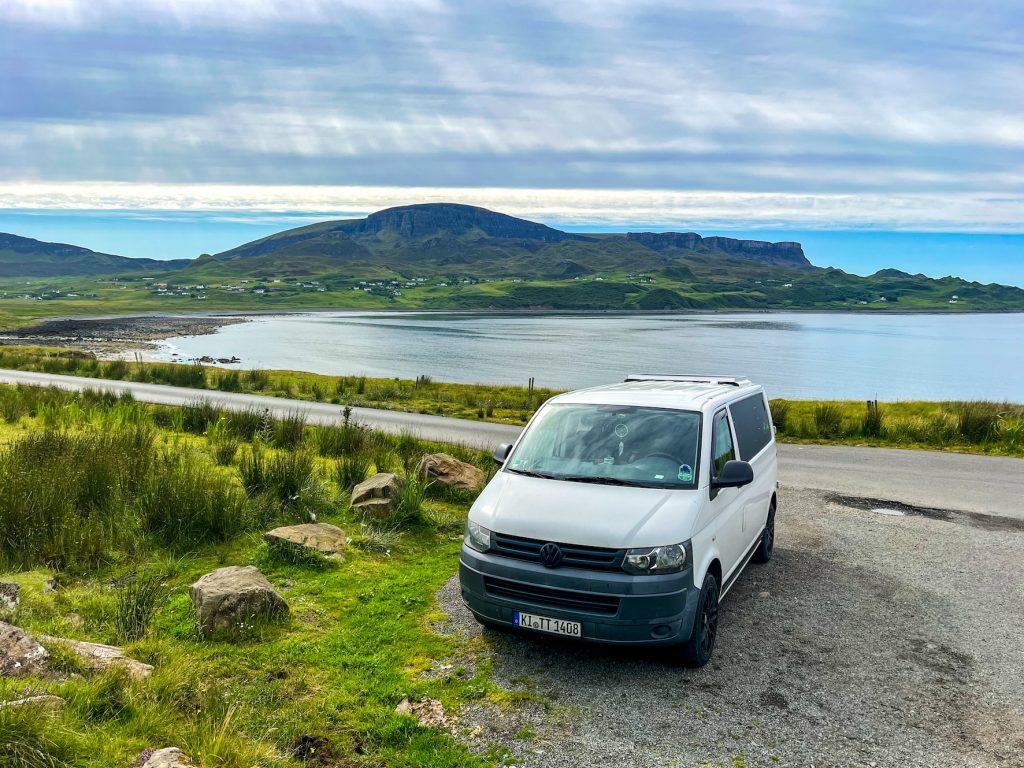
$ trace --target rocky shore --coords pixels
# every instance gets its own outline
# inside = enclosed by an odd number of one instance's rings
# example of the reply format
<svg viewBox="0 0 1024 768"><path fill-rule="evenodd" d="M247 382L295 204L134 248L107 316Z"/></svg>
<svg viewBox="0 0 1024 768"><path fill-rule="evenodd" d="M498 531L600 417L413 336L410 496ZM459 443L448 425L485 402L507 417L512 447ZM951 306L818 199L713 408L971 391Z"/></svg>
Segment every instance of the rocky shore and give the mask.
<svg viewBox="0 0 1024 768"><path fill-rule="evenodd" d="M235 316L181 315L141 315L137 316L51 319L29 326L4 332L0 337L0 345L21 345L30 344L70 348L93 353L102 358L115 358L131 351L156 347L155 341L177 336L190 336L212 334L222 327L247 321L245 317Z"/></svg>

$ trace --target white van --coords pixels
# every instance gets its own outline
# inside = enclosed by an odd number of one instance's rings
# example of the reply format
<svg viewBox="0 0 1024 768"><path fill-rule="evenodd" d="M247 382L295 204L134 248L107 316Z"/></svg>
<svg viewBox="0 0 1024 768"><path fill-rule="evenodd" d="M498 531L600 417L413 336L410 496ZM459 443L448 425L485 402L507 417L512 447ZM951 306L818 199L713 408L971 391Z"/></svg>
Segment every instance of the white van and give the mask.
<svg viewBox="0 0 1024 768"><path fill-rule="evenodd" d="M503 466L471 507L460 557L460 578L463 600L481 623L607 643L680 645L684 662L700 667L711 658L718 627L718 603L751 559L764 563L772 555L777 497L777 456L769 408L762 387L736 377L631 375L624 383L576 391L552 398L536 413L514 445L500 445L494 456Z"/></svg>

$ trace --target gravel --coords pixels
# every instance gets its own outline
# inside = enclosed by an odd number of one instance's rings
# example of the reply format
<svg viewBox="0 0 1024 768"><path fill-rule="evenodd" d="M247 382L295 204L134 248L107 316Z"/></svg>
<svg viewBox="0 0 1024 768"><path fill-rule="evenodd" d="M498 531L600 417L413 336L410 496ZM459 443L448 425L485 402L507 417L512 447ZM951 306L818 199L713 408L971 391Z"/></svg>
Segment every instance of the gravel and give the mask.
<svg viewBox="0 0 1024 768"><path fill-rule="evenodd" d="M931 768L1024 766L1024 558L1024 521L1010 520L995 526L987 516L902 508L899 516L876 513L877 502L802 490L784 489L778 514L776 552L770 564L749 566L723 603L718 645L712 662L701 671L681 668L670 652L647 649L617 649L480 629L460 600L456 579L439 592L440 605L449 617L441 631L457 634L476 657L492 657L496 683L512 692L512 706L469 706L460 713L456 732L476 750L505 749L511 762L526 766L838 766L916 766Z"/></svg>

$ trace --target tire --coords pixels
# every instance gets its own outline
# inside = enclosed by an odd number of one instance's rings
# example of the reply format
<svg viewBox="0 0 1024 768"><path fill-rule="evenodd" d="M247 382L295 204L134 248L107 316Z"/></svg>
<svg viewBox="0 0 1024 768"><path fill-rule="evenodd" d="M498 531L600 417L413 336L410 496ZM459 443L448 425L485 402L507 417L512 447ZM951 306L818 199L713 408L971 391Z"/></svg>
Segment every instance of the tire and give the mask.
<svg viewBox="0 0 1024 768"><path fill-rule="evenodd" d="M754 562L761 563L766 563L771 559L774 547L775 533L776 501L773 499L770 506L766 525L757 548L752 558Z"/></svg>
<svg viewBox="0 0 1024 768"><path fill-rule="evenodd" d="M699 597L692 635L681 647L682 660L685 665L691 667L701 667L708 663L713 653L718 631L718 609L719 587L717 580L713 574L707 573Z"/></svg>

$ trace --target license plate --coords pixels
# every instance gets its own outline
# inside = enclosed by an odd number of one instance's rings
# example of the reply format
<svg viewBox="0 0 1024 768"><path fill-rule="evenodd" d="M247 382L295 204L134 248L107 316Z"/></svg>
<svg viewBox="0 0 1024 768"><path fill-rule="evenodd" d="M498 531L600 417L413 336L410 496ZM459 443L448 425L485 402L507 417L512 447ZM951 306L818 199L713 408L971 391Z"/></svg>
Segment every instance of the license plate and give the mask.
<svg viewBox="0 0 1024 768"><path fill-rule="evenodd" d="M576 637L582 637L582 630L580 622L569 621L516 611L514 615L514 622L517 627L530 630Z"/></svg>

